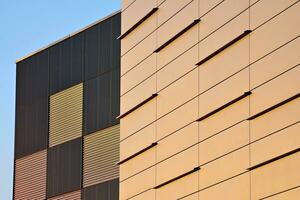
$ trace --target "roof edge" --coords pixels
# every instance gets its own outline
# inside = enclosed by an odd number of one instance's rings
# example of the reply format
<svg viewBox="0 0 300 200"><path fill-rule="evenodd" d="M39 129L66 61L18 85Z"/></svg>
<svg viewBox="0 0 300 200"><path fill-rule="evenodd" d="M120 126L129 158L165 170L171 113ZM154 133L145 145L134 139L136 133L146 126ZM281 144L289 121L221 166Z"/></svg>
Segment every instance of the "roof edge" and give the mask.
<svg viewBox="0 0 300 200"><path fill-rule="evenodd" d="M122 10L118 10L90 24L76 31L61 38L43 47L38 49L38 50L32 52L20 58L15 61L16 64L38 53L54 45L59 43L60 42L69 38L86 30L114 16L122 12L120 11Z"/></svg>

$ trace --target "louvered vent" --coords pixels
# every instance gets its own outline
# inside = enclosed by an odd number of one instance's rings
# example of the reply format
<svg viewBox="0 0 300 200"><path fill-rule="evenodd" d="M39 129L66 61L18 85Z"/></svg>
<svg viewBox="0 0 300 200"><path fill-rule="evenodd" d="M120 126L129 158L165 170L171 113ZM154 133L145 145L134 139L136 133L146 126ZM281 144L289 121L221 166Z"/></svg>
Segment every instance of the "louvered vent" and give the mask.
<svg viewBox="0 0 300 200"><path fill-rule="evenodd" d="M85 187L117 178L119 177L119 168L116 163L118 162L119 158L119 135L120 129L119 125L117 125L94 133L84 137L84 150L83 183L84 187Z"/></svg>
<svg viewBox="0 0 300 200"><path fill-rule="evenodd" d="M46 170L47 156L47 152L48 151L44 150L37 153L16 160L15 175L15 184L14 199L17 200L33 199L38 200L44 200L46 196Z"/></svg>
<svg viewBox="0 0 300 200"><path fill-rule="evenodd" d="M49 146L51 147L79 137L82 135L82 118L83 96L83 84L81 83L59 93L55 94L50 97L50 114L49 121L50 119L49 130Z"/></svg>

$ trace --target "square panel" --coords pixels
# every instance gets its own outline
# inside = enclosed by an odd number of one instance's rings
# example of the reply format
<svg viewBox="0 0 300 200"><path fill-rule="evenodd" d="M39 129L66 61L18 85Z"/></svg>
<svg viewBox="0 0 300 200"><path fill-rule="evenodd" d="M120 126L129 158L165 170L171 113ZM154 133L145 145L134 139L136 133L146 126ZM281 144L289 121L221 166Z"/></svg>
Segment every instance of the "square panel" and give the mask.
<svg viewBox="0 0 300 200"><path fill-rule="evenodd" d="M82 200L90 200L101 199L110 200L119 200L119 179L116 179L108 181L98 184L88 187L82 189Z"/></svg>

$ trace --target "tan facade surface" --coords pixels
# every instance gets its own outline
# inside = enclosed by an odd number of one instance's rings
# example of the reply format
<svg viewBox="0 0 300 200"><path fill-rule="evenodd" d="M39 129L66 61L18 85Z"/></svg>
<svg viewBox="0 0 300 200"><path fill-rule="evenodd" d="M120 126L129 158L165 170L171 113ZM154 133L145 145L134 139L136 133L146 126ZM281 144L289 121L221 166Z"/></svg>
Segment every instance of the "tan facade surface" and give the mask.
<svg viewBox="0 0 300 200"><path fill-rule="evenodd" d="M257 200L261 199L274 200L298 200L300 196L300 94L300 1L293 0L128 0L122 0L121 71L120 160L120 200L130 199L135 200L171 200L175 199L194 200Z"/></svg>

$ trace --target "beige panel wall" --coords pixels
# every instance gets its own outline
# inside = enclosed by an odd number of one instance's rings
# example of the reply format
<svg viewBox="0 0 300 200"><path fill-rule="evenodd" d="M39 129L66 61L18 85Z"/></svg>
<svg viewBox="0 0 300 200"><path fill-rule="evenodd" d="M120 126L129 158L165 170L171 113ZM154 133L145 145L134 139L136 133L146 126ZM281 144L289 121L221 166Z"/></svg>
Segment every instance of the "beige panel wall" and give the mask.
<svg viewBox="0 0 300 200"><path fill-rule="evenodd" d="M119 157L119 136L120 126L116 125L105 129L88 135L84 137L83 156L83 186L86 187L99 183L114 179L119 177L119 168L117 164Z"/></svg>
<svg viewBox="0 0 300 200"><path fill-rule="evenodd" d="M49 146L51 147L79 137L82 135L82 131L83 93L83 84L81 83L56 94L50 96L50 104L49 127Z"/></svg>
<svg viewBox="0 0 300 200"><path fill-rule="evenodd" d="M46 198L46 176L47 154L47 149L42 151L38 152L20 159L17 159L15 165L15 176L14 199L19 200L31 199L42 200Z"/></svg>
<svg viewBox="0 0 300 200"><path fill-rule="evenodd" d="M260 198L294 200L299 192L300 180L295 170L299 163L300 102L299 98L300 86L300 50L299 1L245 0L189 0L159 0L147 2L149 11L154 5L158 7L157 11L120 41L126 51L122 56L121 95L121 114L131 110L129 114L121 118L121 137L120 142L121 160L126 160L120 164L120 199L152 199L156 200L175 199L197 200L204 199L213 200L217 199L234 200L256 200ZM134 24L133 9L140 9L137 15L147 10L147 5L141 0L137 0L122 12L122 20L126 22L124 30L129 23ZM177 37L157 52L153 51L179 33ZM185 27L196 19L202 20L184 31ZM155 92L156 97L141 105L140 104ZM242 34L247 30L252 31L246 35Z"/></svg>

